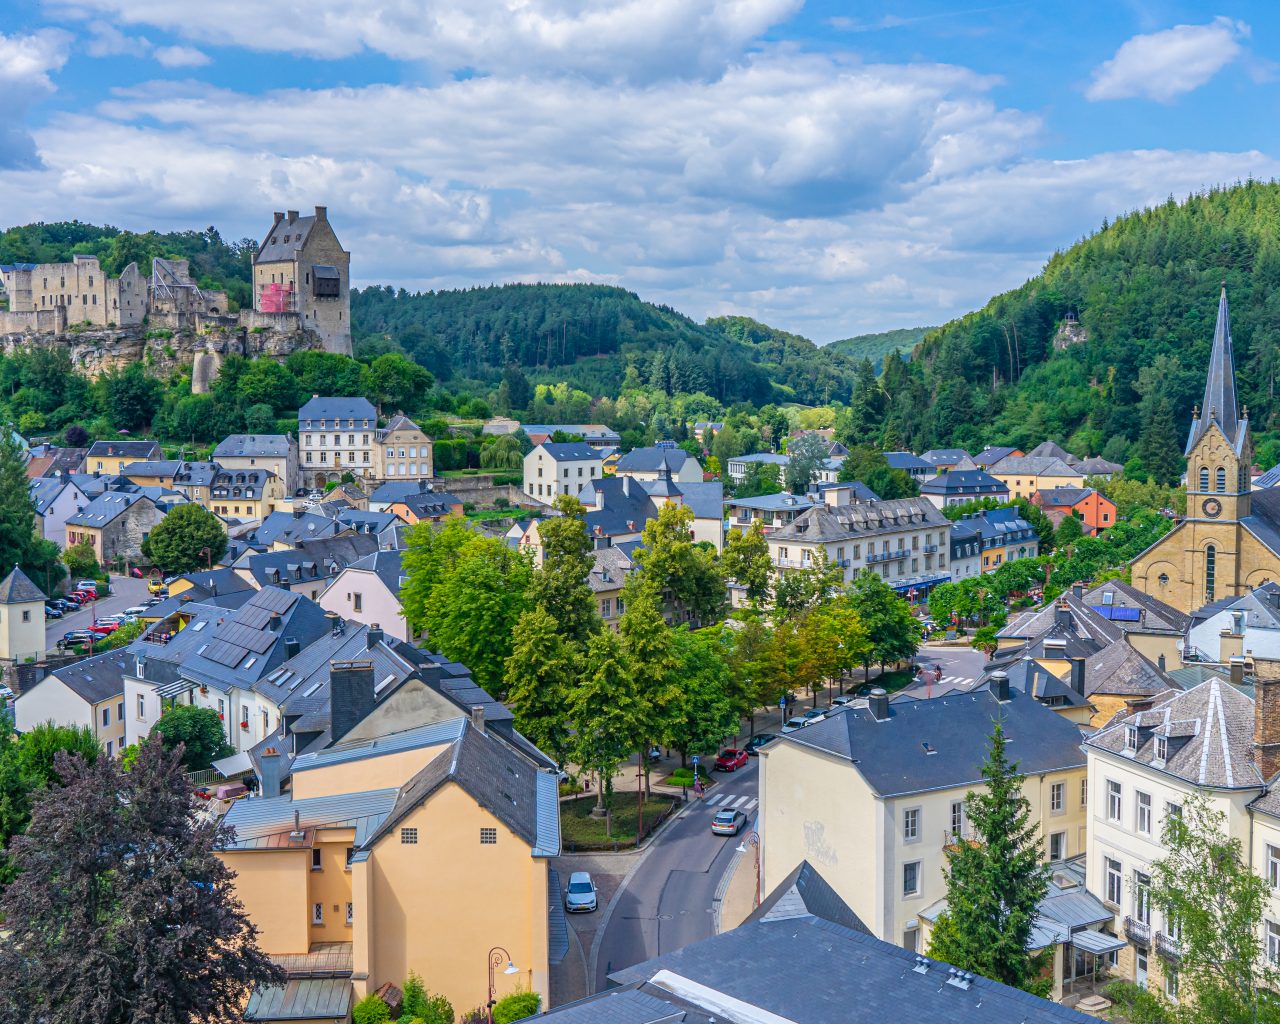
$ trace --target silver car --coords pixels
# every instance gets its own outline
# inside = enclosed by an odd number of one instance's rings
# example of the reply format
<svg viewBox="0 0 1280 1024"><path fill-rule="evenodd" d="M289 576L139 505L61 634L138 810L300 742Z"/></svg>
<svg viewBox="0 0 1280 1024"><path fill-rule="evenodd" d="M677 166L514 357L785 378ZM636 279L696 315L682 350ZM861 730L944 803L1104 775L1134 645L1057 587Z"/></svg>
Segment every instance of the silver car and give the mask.
<svg viewBox="0 0 1280 1024"><path fill-rule="evenodd" d="M588 872L574 872L570 876L565 895L565 907L568 912L591 912L597 910L597 890Z"/></svg>

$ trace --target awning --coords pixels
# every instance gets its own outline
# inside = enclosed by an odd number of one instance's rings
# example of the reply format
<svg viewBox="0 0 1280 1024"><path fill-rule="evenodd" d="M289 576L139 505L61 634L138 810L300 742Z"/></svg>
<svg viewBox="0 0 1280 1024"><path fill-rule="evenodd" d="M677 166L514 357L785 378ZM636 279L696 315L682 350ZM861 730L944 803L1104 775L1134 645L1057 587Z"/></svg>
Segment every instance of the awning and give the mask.
<svg viewBox="0 0 1280 1024"><path fill-rule="evenodd" d="M253 768L248 752L239 752L228 757L212 762L212 767L225 778L229 778L249 772Z"/></svg>
<svg viewBox="0 0 1280 1024"><path fill-rule="evenodd" d="M291 979L283 986L260 986L254 990L243 1013L244 1021L332 1020L343 1021L348 1019L352 1000L350 980L345 978Z"/></svg>
<svg viewBox="0 0 1280 1024"><path fill-rule="evenodd" d="M1099 931L1085 929L1072 934L1070 941L1077 949L1097 955L1114 952L1124 948L1126 944L1125 940L1116 937Z"/></svg>

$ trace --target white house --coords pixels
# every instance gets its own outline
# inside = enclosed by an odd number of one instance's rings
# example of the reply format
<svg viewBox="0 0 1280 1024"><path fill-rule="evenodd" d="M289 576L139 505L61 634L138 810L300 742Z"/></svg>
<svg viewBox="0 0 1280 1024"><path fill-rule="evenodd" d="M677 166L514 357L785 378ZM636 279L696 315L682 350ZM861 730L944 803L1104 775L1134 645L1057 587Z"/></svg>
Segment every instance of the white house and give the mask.
<svg viewBox="0 0 1280 1024"><path fill-rule="evenodd" d="M126 744L124 680L127 666L134 658L118 648L59 668L23 691L15 701L15 726L19 732L27 732L41 723L50 722L60 726L87 727L92 731L108 756L116 756Z"/></svg>
<svg viewBox="0 0 1280 1024"><path fill-rule="evenodd" d="M42 537L66 548L66 521L90 502L90 498L72 481L64 477L49 477L31 480L30 491L37 515L37 527Z"/></svg>
<svg viewBox="0 0 1280 1024"><path fill-rule="evenodd" d="M785 454L767 453L757 453L738 457L727 460L725 471L730 481L734 483L741 483L745 478L751 466L756 464L778 466L779 475L783 473L790 460Z"/></svg>
<svg viewBox="0 0 1280 1024"><path fill-rule="evenodd" d="M339 573L319 599L320 606L345 618L370 626L379 625L387 635L406 641L411 639L399 595L400 589L406 580L402 566L402 550L379 550L350 564Z"/></svg>
<svg viewBox="0 0 1280 1024"><path fill-rule="evenodd" d="M0 584L0 660L24 661L38 659L46 650L44 607L46 597L16 564L12 571Z"/></svg>
<svg viewBox="0 0 1280 1024"><path fill-rule="evenodd" d="M589 483L602 477L604 458L600 451L585 442L546 442L538 445L523 458L523 488L526 495L551 504L558 495L566 494L577 496Z"/></svg>
<svg viewBox="0 0 1280 1024"><path fill-rule="evenodd" d="M1202 659L1217 663L1227 663L1232 656L1244 655L1268 659L1280 659L1280 585L1269 582L1240 597L1231 597L1210 603L1192 614L1186 642Z"/></svg>

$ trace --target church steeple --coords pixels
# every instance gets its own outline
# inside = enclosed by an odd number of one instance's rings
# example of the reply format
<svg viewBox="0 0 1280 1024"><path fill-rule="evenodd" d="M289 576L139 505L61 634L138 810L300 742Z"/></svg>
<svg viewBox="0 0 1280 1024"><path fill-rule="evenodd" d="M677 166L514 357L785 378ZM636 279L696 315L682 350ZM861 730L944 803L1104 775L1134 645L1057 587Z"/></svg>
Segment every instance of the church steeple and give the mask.
<svg viewBox="0 0 1280 1024"><path fill-rule="evenodd" d="M1240 416L1237 398L1228 304L1224 281L1222 289L1203 401L1193 422L1184 454L1189 456L1211 424L1216 423L1234 448L1239 452L1246 423Z"/></svg>

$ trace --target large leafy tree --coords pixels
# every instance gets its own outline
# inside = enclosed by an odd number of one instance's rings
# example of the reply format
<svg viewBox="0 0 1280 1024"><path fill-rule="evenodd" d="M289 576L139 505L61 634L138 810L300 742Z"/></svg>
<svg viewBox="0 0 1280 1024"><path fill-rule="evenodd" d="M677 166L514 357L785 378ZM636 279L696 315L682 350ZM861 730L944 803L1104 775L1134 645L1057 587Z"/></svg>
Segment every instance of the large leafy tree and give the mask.
<svg viewBox="0 0 1280 1024"><path fill-rule="evenodd" d="M215 710L191 705L175 705L163 713L154 728L164 746L172 750L180 748L183 763L191 772L209 768L214 760L228 756L234 752L226 739L222 718Z"/></svg>
<svg viewBox="0 0 1280 1024"><path fill-rule="evenodd" d="M828 455L829 445L823 438L814 434L806 434L790 441L787 447L787 453L789 460L784 472L784 477L787 488L794 494L804 494L817 477L818 472Z"/></svg>
<svg viewBox="0 0 1280 1024"><path fill-rule="evenodd" d="M402 566L406 580L400 591L400 597L406 620L412 632L416 634L426 628L427 610L432 601L435 589L448 574L460 551L476 538L476 534L465 521L455 517L450 517L439 523L424 521L410 527L407 531Z"/></svg>
<svg viewBox="0 0 1280 1024"><path fill-rule="evenodd" d="M112 370L100 377L97 386L103 410L114 427L119 430L137 431L148 426L159 404L163 386L159 381L146 375L141 362L134 362L122 369Z"/></svg>
<svg viewBox="0 0 1280 1024"><path fill-rule="evenodd" d="M1049 870L1042 862L1037 823L1032 820L1029 802L1022 792L1023 777L1017 773L1017 764L1008 759L1002 724L997 720L992 732L988 754L982 770L986 790L970 792L964 801L973 836L957 837L947 848L947 908L935 925L928 954L934 958L1015 987L1045 995L1052 982L1040 975L1051 959L1050 952L1030 953L1026 948L1038 906L1048 890Z"/></svg>
<svg viewBox="0 0 1280 1024"><path fill-rule="evenodd" d="M593 564L591 541L585 527L583 505L572 495L559 495L553 504L560 515L542 519L537 526L543 552L542 564L534 573L530 588L530 603L546 610L558 623L562 636L580 646L603 627L595 602L587 581Z"/></svg>
<svg viewBox="0 0 1280 1024"><path fill-rule="evenodd" d="M569 710L579 671L579 654L576 647L561 636L558 625L544 608L531 608L521 615L512 632L511 653L506 662L505 687L517 728L562 765L570 754L572 738L569 727Z"/></svg>
<svg viewBox="0 0 1280 1024"><path fill-rule="evenodd" d="M527 594L532 573L531 562L527 556L512 551L499 539L473 536L442 573L433 590L432 599L422 610L421 622L426 628L430 647L468 666L477 682L489 692L500 693L505 671L505 663L512 650L512 633L517 621L528 606Z"/></svg>
<svg viewBox="0 0 1280 1024"><path fill-rule="evenodd" d="M597 806L602 808L612 807L613 777L629 752L637 748L650 727L645 718L635 676L617 635L608 629L592 635L588 643L582 676L569 701L569 712L574 731L573 759L581 766L597 773L600 779Z"/></svg>
<svg viewBox="0 0 1280 1024"><path fill-rule="evenodd" d="M142 543L143 554L166 572L187 572L207 565L216 564L226 551L227 536L222 523L217 516L192 501L178 506L165 515Z"/></svg>
<svg viewBox="0 0 1280 1024"><path fill-rule="evenodd" d="M400 353L389 352L375 358L370 365L365 376L366 395L384 414L395 410L412 412L421 405L424 397L434 384L434 376L426 369Z"/></svg>
<svg viewBox="0 0 1280 1024"><path fill-rule="evenodd" d="M164 748L157 739L143 745L129 772L107 757L90 761L60 753L55 767L61 783L38 796L27 833L12 842L18 877L0 899L7 939L0 947L0 1016L9 1021L36 1017L51 1024L188 1024L193 1020L228 1022L239 1018L246 990L257 984L283 983L284 973L258 947L256 930L235 895L232 873L214 851L229 838L229 830L216 819L198 815L177 754Z"/></svg>
<svg viewBox="0 0 1280 1024"><path fill-rule="evenodd" d="M768 546L764 536L762 521L756 519L747 530L729 530L721 560L721 569L726 578L744 587L748 602L754 607L758 607L768 599L772 569Z"/></svg>
<svg viewBox="0 0 1280 1024"><path fill-rule="evenodd" d="M717 620L724 605L724 579L712 552L695 544L692 529L695 517L692 509L684 505L667 504L660 507L658 516L647 522L642 533L642 546L636 550L635 559L640 568L640 573L678 613L687 613L695 622L704 624Z"/></svg>
<svg viewBox="0 0 1280 1024"><path fill-rule="evenodd" d="M854 580L848 591L849 603L858 616L871 639L871 647L864 663L864 669L873 659L882 665L908 659L916 653L921 641L921 629L908 604L877 574L865 568Z"/></svg>
<svg viewBox="0 0 1280 1024"><path fill-rule="evenodd" d="M711 630L692 631L682 628L671 632L671 640L677 662L675 670L677 692L672 707L667 715L662 737L663 742L679 751L684 765L688 754L713 751L724 738L736 734L741 719L730 686L730 670L720 652L717 635Z"/></svg>

